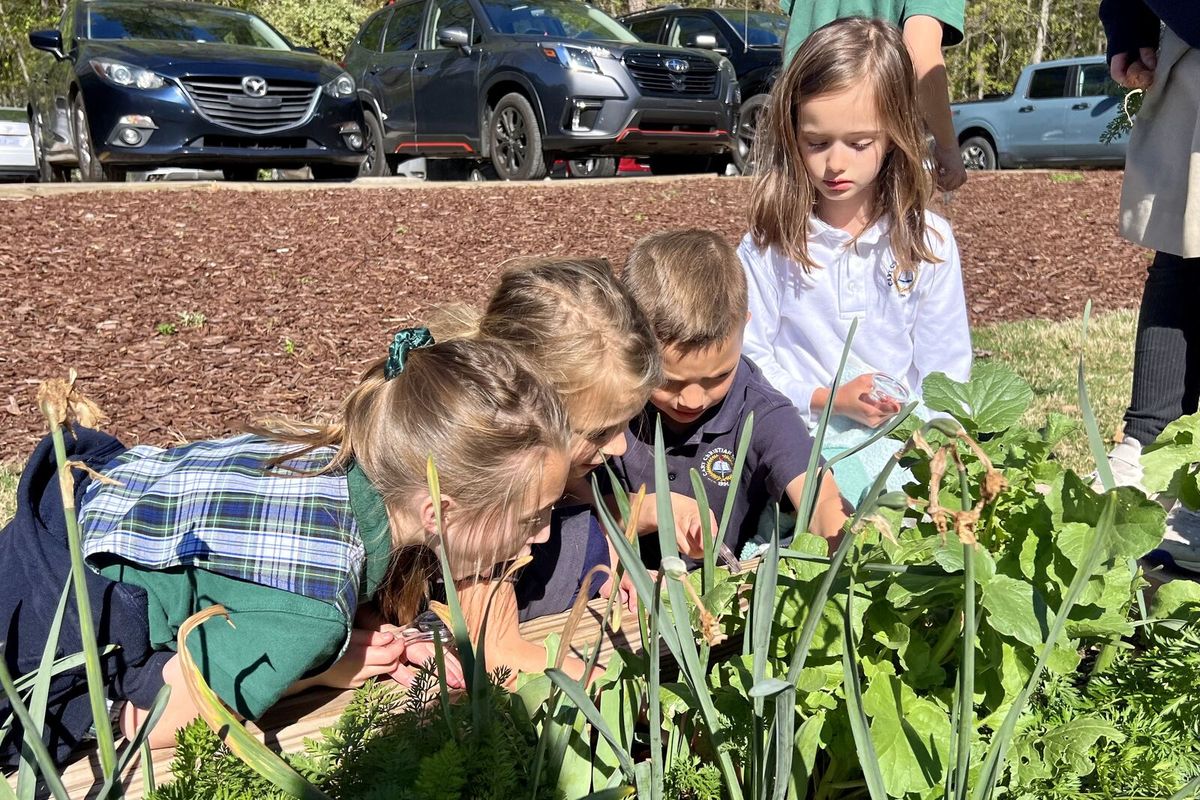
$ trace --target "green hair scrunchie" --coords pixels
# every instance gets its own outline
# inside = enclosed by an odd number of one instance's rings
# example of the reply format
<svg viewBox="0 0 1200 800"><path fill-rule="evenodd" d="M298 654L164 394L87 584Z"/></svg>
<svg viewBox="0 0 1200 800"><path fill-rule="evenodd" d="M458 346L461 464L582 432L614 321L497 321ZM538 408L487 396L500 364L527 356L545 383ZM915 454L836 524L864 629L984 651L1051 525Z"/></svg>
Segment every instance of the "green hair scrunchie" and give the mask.
<svg viewBox="0 0 1200 800"><path fill-rule="evenodd" d="M390 380L403 372L408 354L411 350L430 346L434 344L434 339L428 328L424 327L403 328L394 335L389 349L389 353L385 368L385 379Z"/></svg>

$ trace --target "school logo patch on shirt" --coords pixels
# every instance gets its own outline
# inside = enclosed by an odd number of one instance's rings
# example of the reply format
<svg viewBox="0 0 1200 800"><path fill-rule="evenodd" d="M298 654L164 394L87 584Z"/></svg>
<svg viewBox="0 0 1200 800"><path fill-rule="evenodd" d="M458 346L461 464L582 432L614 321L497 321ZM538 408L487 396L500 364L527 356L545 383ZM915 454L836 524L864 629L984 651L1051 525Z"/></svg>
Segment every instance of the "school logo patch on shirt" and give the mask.
<svg viewBox="0 0 1200 800"><path fill-rule="evenodd" d="M888 286L895 289L902 296L909 294L917 281L917 275L916 271L910 268L902 269L898 263L893 262L884 272L885 279Z"/></svg>
<svg viewBox="0 0 1200 800"><path fill-rule="evenodd" d="M718 447L713 449L704 455L701 473L709 480L718 486L725 487L729 485L732 477L734 465L734 453L726 448Z"/></svg>

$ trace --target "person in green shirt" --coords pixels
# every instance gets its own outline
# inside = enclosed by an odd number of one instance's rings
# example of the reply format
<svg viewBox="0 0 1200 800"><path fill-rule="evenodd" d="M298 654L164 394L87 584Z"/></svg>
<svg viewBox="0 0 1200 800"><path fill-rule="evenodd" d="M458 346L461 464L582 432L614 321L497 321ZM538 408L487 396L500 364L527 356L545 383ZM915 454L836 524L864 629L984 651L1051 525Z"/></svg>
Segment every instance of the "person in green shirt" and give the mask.
<svg viewBox="0 0 1200 800"><path fill-rule="evenodd" d="M781 8L791 17L785 47L784 67L789 63L802 43L812 32L835 20L855 16L884 20L900 28L912 59L918 82L918 101L927 129L934 137L934 157L937 167L937 186L947 193L962 186L967 178L954 130L949 105L948 77L941 48L960 43L963 39L965 0L780 0Z"/></svg>

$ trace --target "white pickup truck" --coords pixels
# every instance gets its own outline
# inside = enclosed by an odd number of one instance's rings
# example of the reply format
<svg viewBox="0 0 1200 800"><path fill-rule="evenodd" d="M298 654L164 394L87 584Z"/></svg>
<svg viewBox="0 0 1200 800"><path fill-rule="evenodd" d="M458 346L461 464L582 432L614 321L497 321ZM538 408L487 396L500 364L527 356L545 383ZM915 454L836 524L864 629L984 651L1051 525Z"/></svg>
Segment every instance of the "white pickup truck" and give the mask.
<svg viewBox="0 0 1200 800"><path fill-rule="evenodd" d="M952 117L964 164L969 169L991 169L1017 167L1094 166L1123 166L1127 137L1105 144L1099 139L1111 120L1122 111L1123 91L1111 80L1104 56L1088 56L1037 63L1023 69L1011 94L951 105Z"/></svg>

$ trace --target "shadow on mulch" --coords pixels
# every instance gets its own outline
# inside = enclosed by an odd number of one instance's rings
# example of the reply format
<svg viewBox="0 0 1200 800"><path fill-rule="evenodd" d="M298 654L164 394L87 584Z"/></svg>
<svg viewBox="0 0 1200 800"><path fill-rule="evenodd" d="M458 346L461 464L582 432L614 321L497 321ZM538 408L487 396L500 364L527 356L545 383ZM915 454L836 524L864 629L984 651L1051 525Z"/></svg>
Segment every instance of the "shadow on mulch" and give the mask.
<svg viewBox="0 0 1200 800"><path fill-rule="evenodd" d="M703 225L736 240L743 234L749 180L696 178L678 181L556 182L517 186L245 192L199 187L189 192L89 192L0 202L0 342L0 418L5 420L0 462L24 458L44 430L32 398L38 381L77 368L85 391L111 413L113 432L129 444L218 435L262 414L313 415L333 411L365 362L385 352L388 334L441 302L481 302L506 258L528 255L600 255L620 264L638 237L666 228ZM973 325L1031 317L1058 319L1078 315L1089 297L1099 310L1137 305L1148 254L1118 238L1115 221L1121 173L1088 172L1075 182L1054 182L1047 173L975 175L945 211L955 224Z"/></svg>

